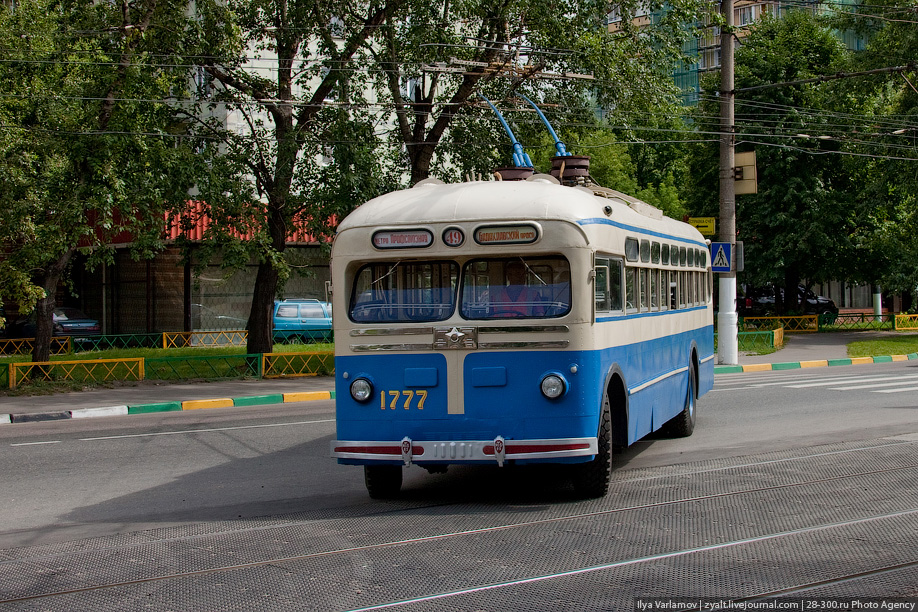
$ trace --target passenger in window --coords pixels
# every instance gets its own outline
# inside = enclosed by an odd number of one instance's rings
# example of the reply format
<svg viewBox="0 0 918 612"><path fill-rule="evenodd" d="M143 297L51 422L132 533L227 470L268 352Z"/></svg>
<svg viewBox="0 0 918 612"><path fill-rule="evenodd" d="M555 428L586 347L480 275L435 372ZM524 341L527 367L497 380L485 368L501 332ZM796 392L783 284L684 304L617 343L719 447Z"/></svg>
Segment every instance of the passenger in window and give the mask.
<svg viewBox="0 0 918 612"><path fill-rule="evenodd" d="M544 307L541 294L526 284L526 268L521 262L511 262L505 267L506 285L496 289L491 299L492 314L496 317L506 318L544 316Z"/></svg>

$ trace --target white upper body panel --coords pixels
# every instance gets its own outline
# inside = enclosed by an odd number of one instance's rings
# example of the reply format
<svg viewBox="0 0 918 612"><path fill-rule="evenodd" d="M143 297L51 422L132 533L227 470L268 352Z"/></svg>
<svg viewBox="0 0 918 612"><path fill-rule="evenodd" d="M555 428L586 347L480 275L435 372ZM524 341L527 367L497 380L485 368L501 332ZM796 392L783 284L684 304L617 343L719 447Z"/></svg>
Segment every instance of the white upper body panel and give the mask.
<svg viewBox="0 0 918 612"><path fill-rule="evenodd" d="M516 221L558 221L567 222L580 227L590 243L603 243L601 236L612 226L626 230L642 230L667 239L677 238L703 246L705 240L694 227L661 215L659 210L628 196L609 190L603 190L609 197L596 196L588 189L563 186L537 179L525 181L482 181L453 184L421 184L413 188L393 192L373 199L355 209L338 227L339 235L350 229L417 226L428 224L509 222Z"/></svg>

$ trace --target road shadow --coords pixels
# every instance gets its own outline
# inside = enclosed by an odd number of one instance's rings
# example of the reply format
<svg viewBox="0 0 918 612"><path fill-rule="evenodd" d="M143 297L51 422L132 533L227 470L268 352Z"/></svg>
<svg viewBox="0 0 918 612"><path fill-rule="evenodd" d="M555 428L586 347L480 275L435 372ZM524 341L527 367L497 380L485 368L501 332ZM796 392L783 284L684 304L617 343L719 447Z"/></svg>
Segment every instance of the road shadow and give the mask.
<svg viewBox="0 0 918 612"><path fill-rule="evenodd" d="M172 528L196 524L226 524L227 529L238 523L342 519L438 506L465 513L472 504L480 511L506 512L531 511L546 506L586 502L573 491L569 465L450 466L446 473L432 475L417 465L405 469L401 494L392 500L372 500L365 489L362 467L339 465L329 455L331 434L278 451L247 458L232 458L219 465L181 474L165 482L91 504L75 507L57 518L54 525L3 533L0 548L28 546L161 528ZM613 470L621 469L653 441L642 442L614 456ZM142 480L145 474L128 475Z"/></svg>

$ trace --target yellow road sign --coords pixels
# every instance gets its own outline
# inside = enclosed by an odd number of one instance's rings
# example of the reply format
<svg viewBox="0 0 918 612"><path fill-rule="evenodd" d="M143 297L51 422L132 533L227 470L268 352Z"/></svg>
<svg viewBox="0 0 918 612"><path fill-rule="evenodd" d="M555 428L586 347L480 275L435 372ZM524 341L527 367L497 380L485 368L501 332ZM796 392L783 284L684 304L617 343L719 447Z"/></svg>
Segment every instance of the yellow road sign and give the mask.
<svg viewBox="0 0 918 612"><path fill-rule="evenodd" d="M715 225L716 221L716 217L696 217L692 218L689 218L688 222L697 229L698 229L701 234L707 236L712 236L716 234Z"/></svg>

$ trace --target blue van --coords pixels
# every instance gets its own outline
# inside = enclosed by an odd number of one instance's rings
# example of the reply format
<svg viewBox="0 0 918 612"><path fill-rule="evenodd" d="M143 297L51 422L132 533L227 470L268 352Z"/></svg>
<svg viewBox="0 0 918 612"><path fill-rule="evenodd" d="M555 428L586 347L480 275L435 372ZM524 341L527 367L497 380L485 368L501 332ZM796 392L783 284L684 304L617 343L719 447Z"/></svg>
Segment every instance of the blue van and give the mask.
<svg viewBox="0 0 918 612"><path fill-rule="evenodd" d="M320 301L316 299L287 299L275 301L273 318L274 332L274 338L276 342L313 342L330 341L332 337L332 308L330 303Z"/></svg>

